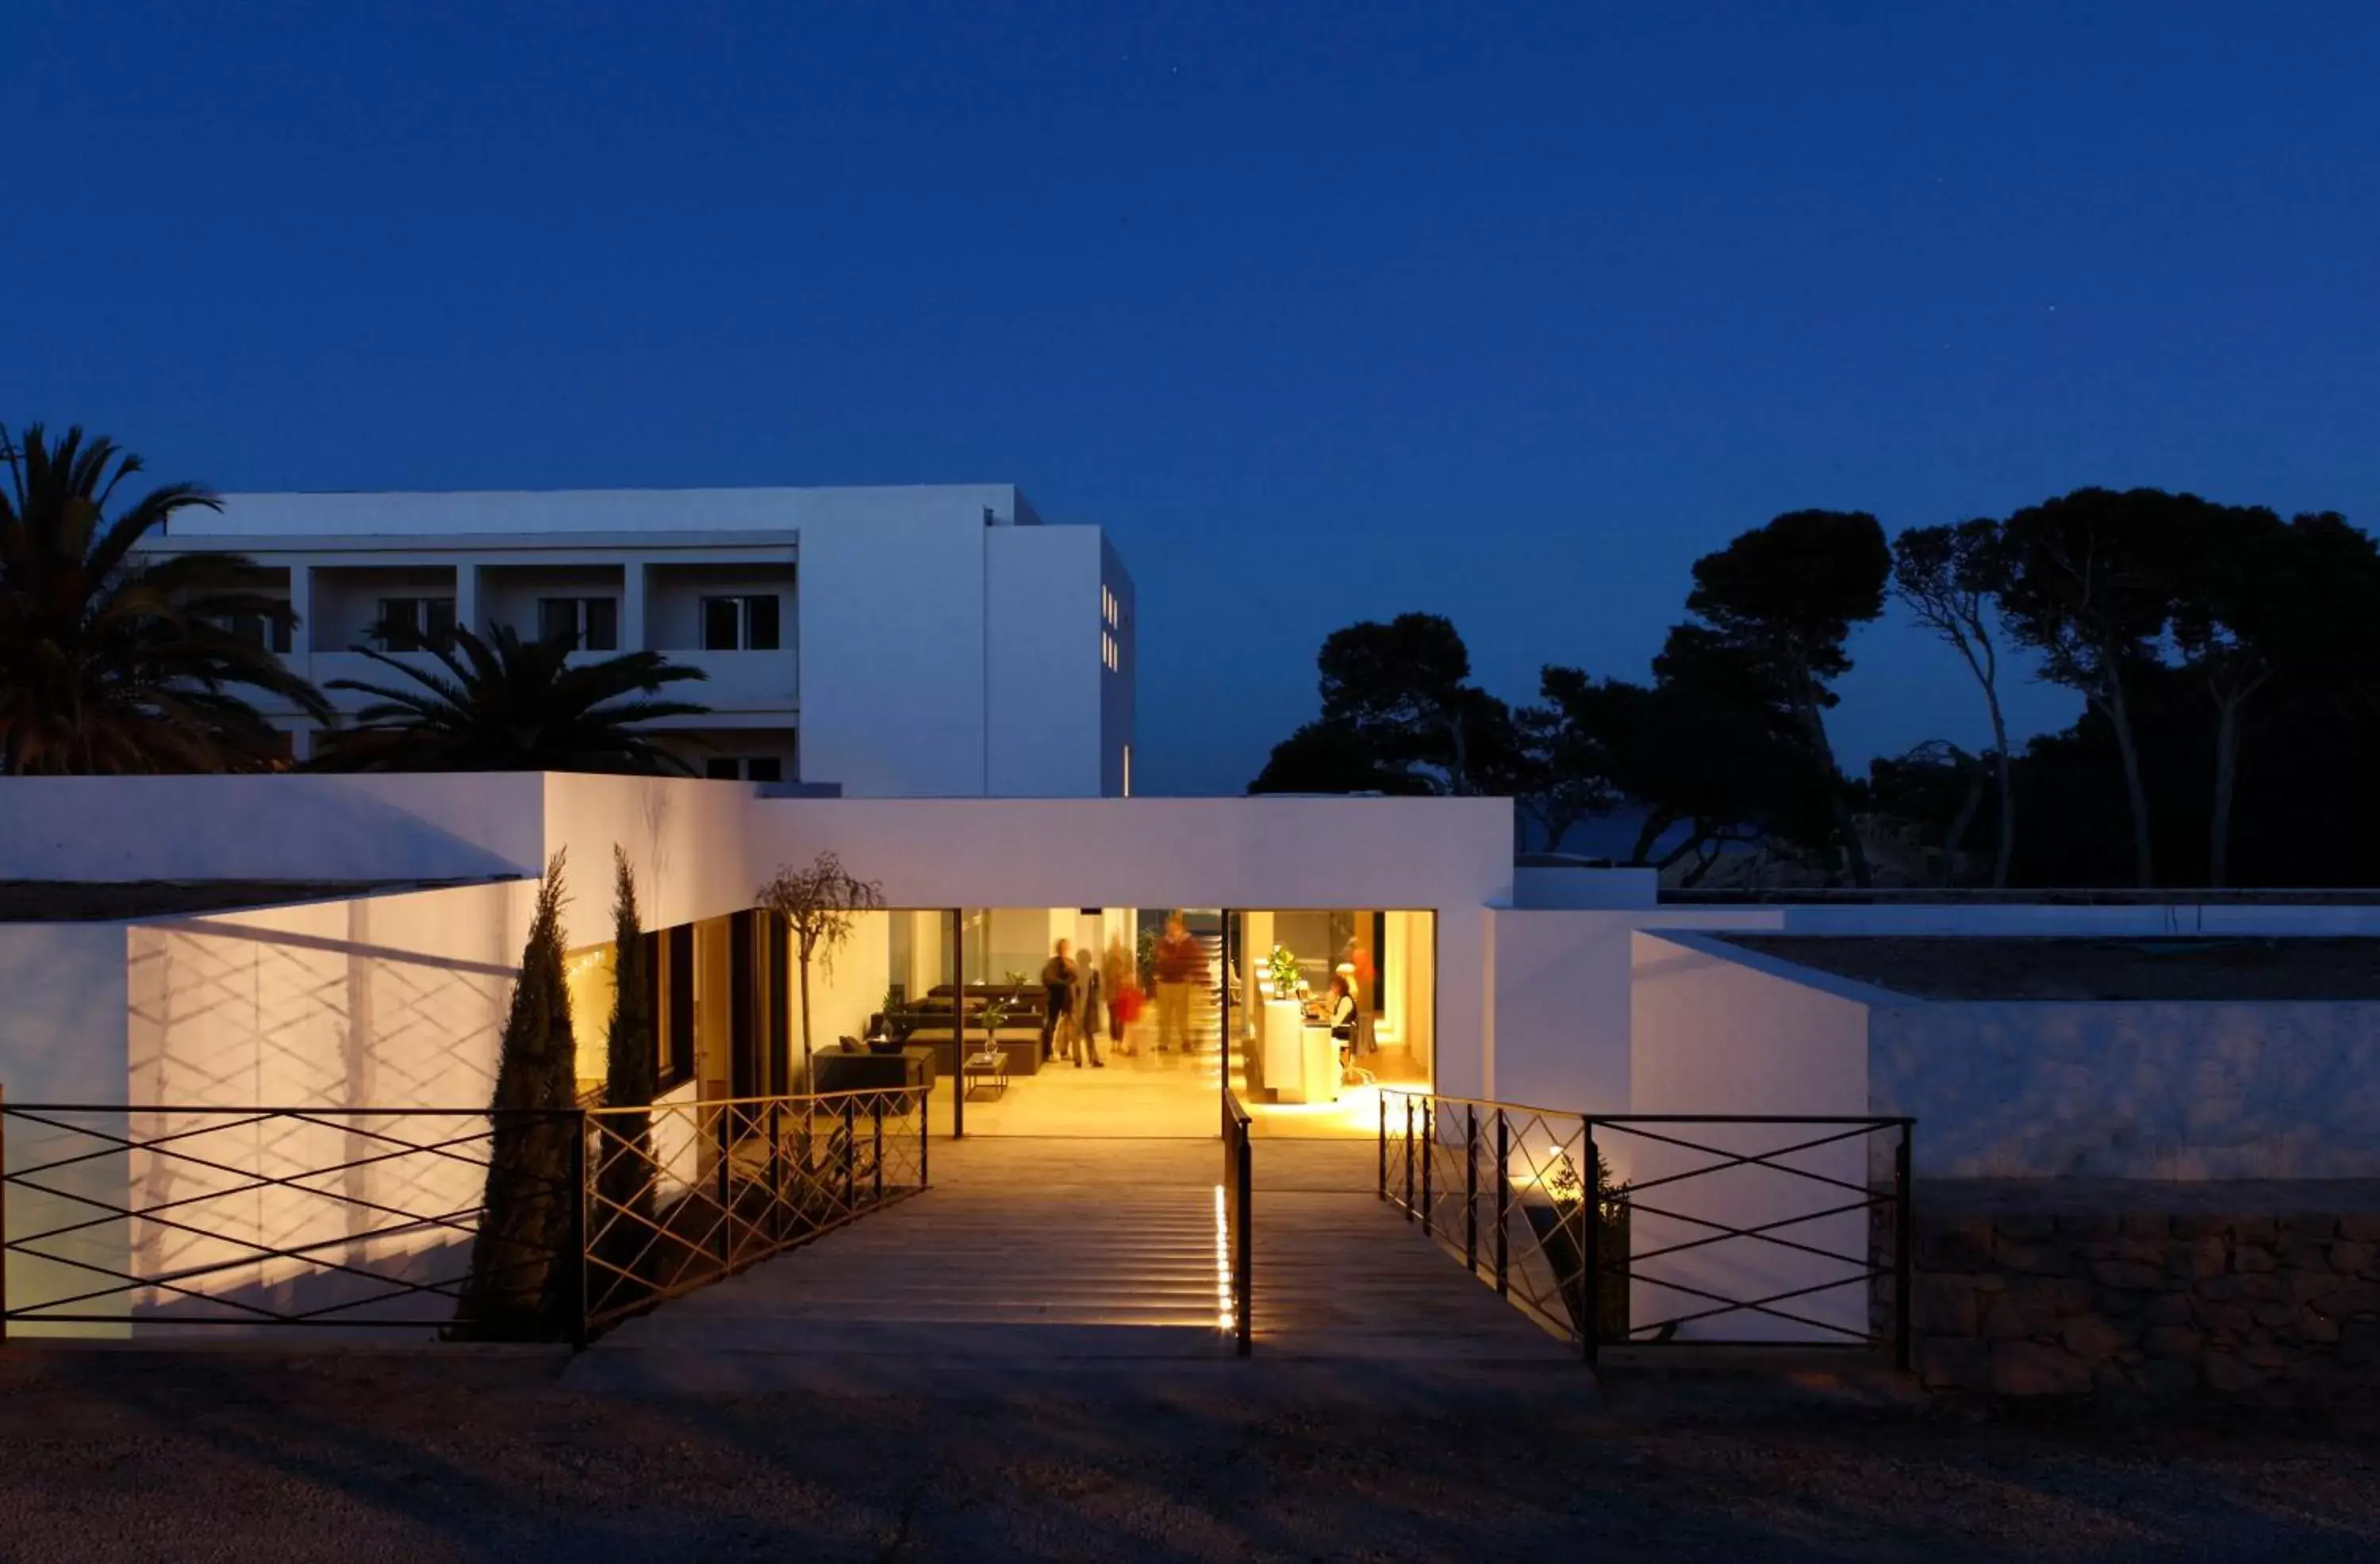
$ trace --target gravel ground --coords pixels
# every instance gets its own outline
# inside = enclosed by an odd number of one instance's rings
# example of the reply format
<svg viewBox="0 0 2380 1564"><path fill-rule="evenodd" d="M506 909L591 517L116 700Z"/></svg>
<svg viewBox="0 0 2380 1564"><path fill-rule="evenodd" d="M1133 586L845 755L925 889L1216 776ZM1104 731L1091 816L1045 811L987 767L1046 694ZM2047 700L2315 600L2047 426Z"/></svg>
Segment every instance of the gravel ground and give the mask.
<svg viewBox="0 0 2380 1564"><path fill-rule="evenodd" d="M2379 1425L2298 1421L2261 1426L2001 1418L1898 1405L1824 1388L1614 1378L1605 1406L1579 1393L1586 1381L1427 1385L1366 1371L1193 1364L1153 1379L1091 1376L939 1395L821 1392L696 1403L577 1395L558 1384L559 1358L540 1352L70 1352L20 1348L0 1354L0 1556L9 1559L644 1558L1002 1559L1569 1558L1599 1543L1626 1559L2372 1558L2380 1556Z"/></svg>

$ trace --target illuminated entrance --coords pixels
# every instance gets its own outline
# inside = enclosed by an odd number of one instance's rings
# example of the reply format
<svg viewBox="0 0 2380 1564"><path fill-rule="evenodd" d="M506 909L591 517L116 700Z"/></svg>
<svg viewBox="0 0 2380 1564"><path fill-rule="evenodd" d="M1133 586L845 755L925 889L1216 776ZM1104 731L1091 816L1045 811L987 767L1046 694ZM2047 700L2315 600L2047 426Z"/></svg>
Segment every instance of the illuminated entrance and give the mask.
<svg viewBox="0 0 2380 1564"><path fill-rule="evenodd" d="M852 940L810 972L811 1073L820 1091L918 1082L929 1087L929 1118L936 1134L1214 1137L1225 1088L1238 1092L1266 1134L1367 1135L1375 1132L1378 1085L1426 1086L1431 1081L1435 1024L1435 916L1427 911L1361 909L1062 908L894 909L858 915ZM782 988L789 1079L802 1073L797 969L786 969Z"/></svg>

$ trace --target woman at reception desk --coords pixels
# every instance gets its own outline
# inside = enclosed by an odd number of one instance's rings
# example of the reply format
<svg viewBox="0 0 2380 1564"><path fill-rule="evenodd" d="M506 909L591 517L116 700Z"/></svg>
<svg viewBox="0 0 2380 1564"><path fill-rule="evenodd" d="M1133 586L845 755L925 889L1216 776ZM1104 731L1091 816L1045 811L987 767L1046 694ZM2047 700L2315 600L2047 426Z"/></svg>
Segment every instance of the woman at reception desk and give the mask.
<svg viewBox="0 0 2380 1564"><path fill-rule="evenodd" d="M1342 1071L1341 1052L1354 1037L1356 1011L1350 983L1343 976L1334 976L1327 997L1319 1000L1277 996L1266 1001L1263 1024L1263 1080L1280 1102L1329 1103L1337 1101Z"/></svg>

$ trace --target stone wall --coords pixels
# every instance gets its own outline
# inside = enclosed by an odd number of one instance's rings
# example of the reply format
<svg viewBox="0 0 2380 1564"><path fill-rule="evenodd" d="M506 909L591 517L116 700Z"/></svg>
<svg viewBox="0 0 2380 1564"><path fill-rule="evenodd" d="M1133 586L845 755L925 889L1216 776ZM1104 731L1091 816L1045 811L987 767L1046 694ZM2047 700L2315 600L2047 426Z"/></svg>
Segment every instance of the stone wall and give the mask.
<svg viewBox="0 0 2380 1564"><path fill-rule="evenodd" d="M2174 1183L2065 1181L1922 1181L1915 1202L1917 1236L1912 1305L1919 1372L1928 1389L2014 1396L2222 1397L2289 1401L2380 1390L2380 1181Z"/></svg>

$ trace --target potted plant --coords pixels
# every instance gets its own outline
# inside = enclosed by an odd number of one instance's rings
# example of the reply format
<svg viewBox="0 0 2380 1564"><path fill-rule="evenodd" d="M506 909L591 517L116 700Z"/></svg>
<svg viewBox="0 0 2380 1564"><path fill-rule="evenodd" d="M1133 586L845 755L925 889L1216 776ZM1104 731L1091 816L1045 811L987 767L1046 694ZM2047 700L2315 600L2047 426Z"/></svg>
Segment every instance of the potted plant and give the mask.
<svg viewBox="0 0 2380 1564"><path fill-rule="evenodd" d="M1283 944L1275 943L1267 961L1267 977L1269 987L1269 996L1274 999L1296 1000L1302 981L1302 973L1294 954Z"/></svg>

